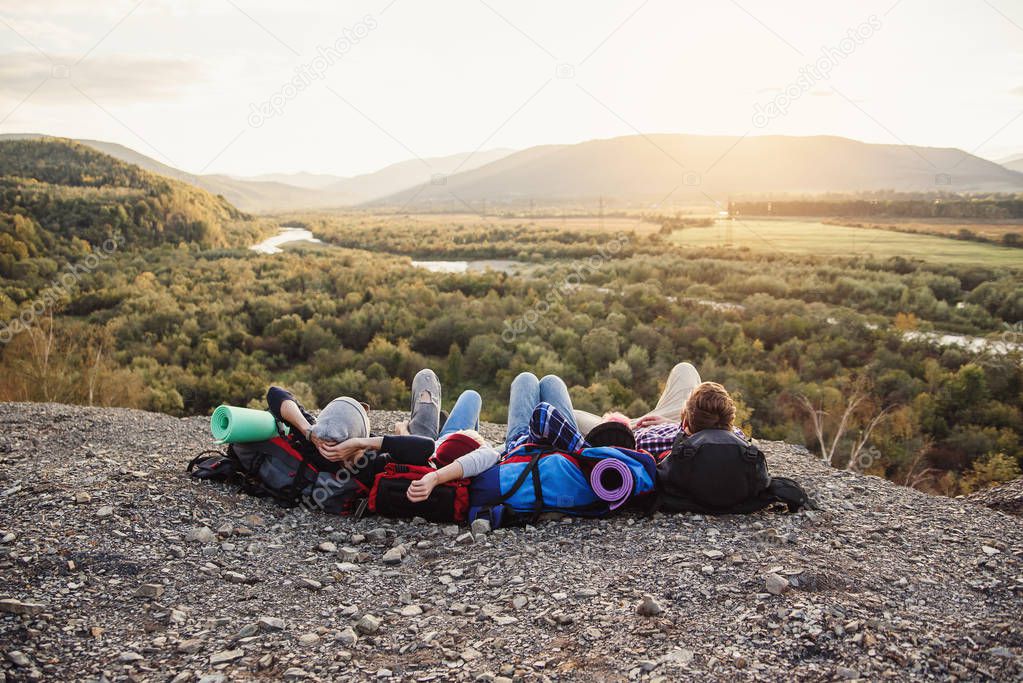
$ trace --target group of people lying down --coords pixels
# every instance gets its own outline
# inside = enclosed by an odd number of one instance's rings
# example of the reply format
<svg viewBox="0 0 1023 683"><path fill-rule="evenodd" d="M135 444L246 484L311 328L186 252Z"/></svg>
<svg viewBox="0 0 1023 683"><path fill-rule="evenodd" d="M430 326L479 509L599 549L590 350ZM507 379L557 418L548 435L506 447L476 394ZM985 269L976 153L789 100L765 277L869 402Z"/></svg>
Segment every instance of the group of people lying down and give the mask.
<svg viewBox="0 0 1023 683"><path fill-rule="evenodd" d="M433 370L422 369L413 380L410 421L396 424L395 435L373 436L364 405L347 396L333 400L316 421L288 390L271 386L267 398L272 415L291 426L294 437L315 448L319 469L328 472L357 468L381 471L387 462L429 467L433 470L411 484L406 495L411 502L426 501L436 486L459 479L472 479L500 463L506 455L527 442L561 453L577 453L590 446L612 446L644 451L659 461L667 457L680 434L689 436L704 430L728 430L743 436L735 424L735 404L726 389L716 382L703 382L692 363L680 363L673 368L654 410L633 420L617 411L599 416L574 409L564 380L551 374L539 379L527 371L514 378L510 390L505 444L493 445L478 433L482 399L475 390L463 391L442 424L441 383Z"/></svg>

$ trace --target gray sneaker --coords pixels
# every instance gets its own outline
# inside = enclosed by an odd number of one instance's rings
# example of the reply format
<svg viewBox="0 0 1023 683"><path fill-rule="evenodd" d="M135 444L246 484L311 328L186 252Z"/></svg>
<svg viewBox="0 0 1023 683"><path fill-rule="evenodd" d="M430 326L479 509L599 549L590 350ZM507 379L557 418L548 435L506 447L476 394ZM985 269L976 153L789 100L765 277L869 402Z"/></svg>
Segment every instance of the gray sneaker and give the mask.
<svg viewBox="0 0 1023 683"><path fill-rule="evenodd" d="M441 384L435 373L429 369L422 369L415 377L412 383L411 416L409 423L409 432L413 435L424 436L434 440L438 437L440 429L441 405Z"/></svg>

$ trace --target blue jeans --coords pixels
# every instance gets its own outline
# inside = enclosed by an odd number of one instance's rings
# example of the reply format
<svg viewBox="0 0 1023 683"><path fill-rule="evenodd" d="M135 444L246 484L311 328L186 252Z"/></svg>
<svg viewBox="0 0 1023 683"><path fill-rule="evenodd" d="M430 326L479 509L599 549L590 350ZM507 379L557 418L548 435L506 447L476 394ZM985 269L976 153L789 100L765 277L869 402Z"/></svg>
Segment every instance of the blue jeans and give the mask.
<svg viewBox="0 0 1023 683"><path fill-rule="evenodd" d="M479 430L479 419L482 406L482 400L479 394L473 390L466 390L459 396L439 434L439 438L458 431L469 429Z"/></svg>
<svg viewBox="0 0 1023 683"><path fill-rule="evenodd" d="M571 400L567 387L562 379L554 375L548 375L538 380L533 373L523 372L513 380L510 390L507 427L506 449L511 447L518 439L529 433L529 423L534 409L540 402L546 402L557 408L574 427L576 426Z"/></svg>

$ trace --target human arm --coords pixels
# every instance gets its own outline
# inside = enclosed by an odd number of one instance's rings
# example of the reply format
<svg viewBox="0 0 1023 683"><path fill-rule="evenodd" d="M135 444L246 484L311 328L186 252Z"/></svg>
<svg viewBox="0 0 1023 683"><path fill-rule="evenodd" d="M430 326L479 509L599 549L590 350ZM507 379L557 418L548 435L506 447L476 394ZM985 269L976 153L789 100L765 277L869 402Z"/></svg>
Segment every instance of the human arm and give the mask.
<svg viewBox="0 0 1023 683"><path fill-rule="evenodd" d="M269 411L277 421L286 423L293 427L304 439L315 419L311 414L307 412L290 391L276 386L271 386L266 397Z"/></svg>
<svg viewBox="0 0 1023 683"><path fill-rule="evenodd" d="M638 429L651 426L671 423L674 421L659 415L650 414L639 418L634 421L633 426L634 429Z"/></svg>
<svg viewBox="0 0 1023 683"><path fill-rule="evenodd" d="M335 444L316 437L311 432L312 425L316 420L301 406L290 391L274 386L268 390L267 399L269 410L276 420L286 423L302 438L313 444L324 457L329 459L328 452Z"/></svg>
<svg viewBox="0 0 1023 683"><path fill-rule="evenodd" d="M368 449L390 454L395 462L416 465L425 465L429 457L434 451L434 441L425 437L411 435L405 436L362 437L351 438L338 444L328 445L325 449L321 449L321 453L329 460L351 462L357 459Z"/></svg>
<svg viewBox="0 0 1023 683"><path fill-rule="evenodd" d="M304 438L309 439L312 425L306 417L296 401L291 399L282 402L279 406L279 412L283 422L287 423L293 428Z"/></svg>
<svg viewBox="0 0 1023 683"><path fill-rule="evenodd" d="M471 478L496 465L500 458L500 453L494 448L486 446L481 447L457 459L448 465L433 472L428 473L418 480L412 482L407 492L408 499L412 502L421 502L428 498L436 486L462 478Z"/></svg>

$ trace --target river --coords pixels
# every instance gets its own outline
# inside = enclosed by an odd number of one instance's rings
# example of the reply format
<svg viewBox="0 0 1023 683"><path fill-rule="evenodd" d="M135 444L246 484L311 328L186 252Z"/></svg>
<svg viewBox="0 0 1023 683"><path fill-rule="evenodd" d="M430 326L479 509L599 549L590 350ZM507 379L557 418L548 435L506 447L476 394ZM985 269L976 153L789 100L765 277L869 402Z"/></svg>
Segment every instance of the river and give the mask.
<svg viewBox="0 0 1023 683"><path fill-rule="evenodd" d="M479 260L414 260L410 263L415 267L421 268L431 272L456 274L492 270L510 274L523 273L535 267L535 265L512 260L492 259L483 259ZM282 245L294 242L302 242L324 244L320 239L316 238L310 230L302 228L281 228L277 234L249 248L254 251L265 254L283 253Z"/></svg>
<svg viewBox="0 0 1023 683"><path fill-rule="evenodd" d="M314 237L310 230L301 228L282 228L279 233L257 244L251 246L250 249L257 252L265 254L276 254L282 252L281 246L288 243L297 242L322 243L322 241Z"/></svg>
<svg viewBox="0 0 1023 683"><path fill-rule="evenodd" d="M960 346L975 354L985 351L1000 355L1023 350L1023 344L1007 339L990 339L980 337L936 332L910 331L904 333L905 339L927 341L936 346ZM528 274L537 264L497 259L478 260L412 260L411 265L436 273L459 274L492 270L513 274ZM278 234L250 247L254 251L266 254L282 253L281 245L293 242L323 243L308 230L301 228L282 228ZM745 310L741 304L695 299L692 303L711 307L717 310ZM612 290L603 287L594 287L598 292L615 294ZM569 288L584 286L569 284ZM675 297L668 297L669 300L676 301ZM833 324L838 321L828 319Z"/></svg>

